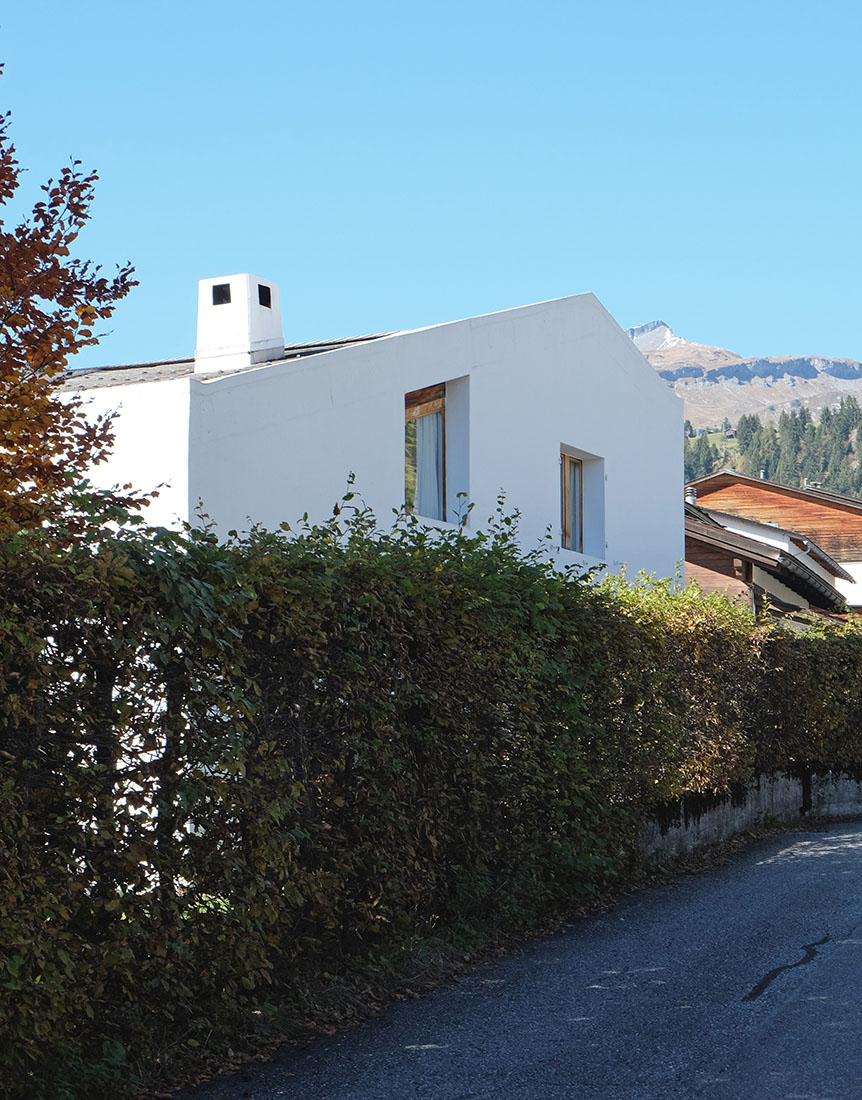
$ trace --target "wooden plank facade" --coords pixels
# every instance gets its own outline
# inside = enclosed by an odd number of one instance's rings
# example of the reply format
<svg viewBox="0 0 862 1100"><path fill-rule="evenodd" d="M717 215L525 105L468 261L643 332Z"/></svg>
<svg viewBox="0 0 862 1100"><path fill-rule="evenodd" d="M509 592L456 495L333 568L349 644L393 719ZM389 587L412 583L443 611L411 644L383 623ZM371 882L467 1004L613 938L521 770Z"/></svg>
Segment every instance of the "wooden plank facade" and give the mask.
<svg viewBox="0 0 862 1100"><path fill-rule="evenodd" d="M685 584L695 581L704 593L721 592L752 610L751 565L730 553L719 548L710 546L698 539L687 535L685 542Z"/></svg>
<svg viewBox="0 0 862 1100"><path fill-rule="evenodd" d="M799 532L810 538L837 561L849 562L862 561L862 502L817 490L788 487L732 473L719 473L694 482L698 503L708 508L764 523L774 523L785 529Z"/></svg>

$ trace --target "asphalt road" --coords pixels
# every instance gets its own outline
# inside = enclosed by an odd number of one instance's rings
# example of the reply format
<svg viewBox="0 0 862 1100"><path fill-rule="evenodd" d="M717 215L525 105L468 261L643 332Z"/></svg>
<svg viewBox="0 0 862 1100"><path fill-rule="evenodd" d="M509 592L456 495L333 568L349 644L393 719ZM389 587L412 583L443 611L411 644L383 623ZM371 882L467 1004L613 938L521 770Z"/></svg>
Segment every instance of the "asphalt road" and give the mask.
<svg viewBox="0 0 862 1100"><path fill-rule="evenodd" d="M339 1036L286 1050L269 1063L181 1094L187 1100L591 1100L656 1100L667 1097L718 1100L862 1100L862 823L833 825L758 842L727 866L638 893L607 914L578 921L562 933L525 943L518 954L485 966L452 987L392 1007L381 1018Z"/></svg>

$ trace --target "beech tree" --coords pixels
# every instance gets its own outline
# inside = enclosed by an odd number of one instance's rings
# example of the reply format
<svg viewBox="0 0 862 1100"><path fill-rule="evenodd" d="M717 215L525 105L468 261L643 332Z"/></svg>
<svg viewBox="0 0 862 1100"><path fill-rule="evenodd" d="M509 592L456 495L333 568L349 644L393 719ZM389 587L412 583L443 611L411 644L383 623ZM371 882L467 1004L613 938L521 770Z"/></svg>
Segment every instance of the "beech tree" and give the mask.
<svg viewBox="0 0 862 1100"><path fill-rule="evenodd" d="M85 527L95 513L140 506L144 499L126 492L95 493L87 488L86 468L105 459L113 439L110 417L84 417L81 398L61 399L57 388L73 353L99 342L98 326L111 316L115 307L136 283L131 265L118 266L115 275L106 278L100 267L72 255L73 246L89 216L97 173L84 171L76 159L42 187L43 194L20 224L8 225L2 215L19 186L21 171L9 135L10 113L0 116L0 532L61 521L68 530Z"/></svg>

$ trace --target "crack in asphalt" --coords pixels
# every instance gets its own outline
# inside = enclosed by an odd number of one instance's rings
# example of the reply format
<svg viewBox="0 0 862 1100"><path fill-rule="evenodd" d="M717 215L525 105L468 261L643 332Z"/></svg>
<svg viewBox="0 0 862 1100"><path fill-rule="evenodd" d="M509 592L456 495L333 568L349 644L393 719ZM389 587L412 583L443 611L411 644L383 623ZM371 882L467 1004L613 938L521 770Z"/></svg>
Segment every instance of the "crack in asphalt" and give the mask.
<svg viewBox="0 0 862 1100"><path fill-rule="evenodd" d="M778 976L784 972L810 963L817 957L818 953L816 949L829 941L830 937L827 933L821 940L803 946L804 957L794 964L785 964L777 967L765 974L749 993L742 998L743 1002L750 1002L760 997Z"/></svg>

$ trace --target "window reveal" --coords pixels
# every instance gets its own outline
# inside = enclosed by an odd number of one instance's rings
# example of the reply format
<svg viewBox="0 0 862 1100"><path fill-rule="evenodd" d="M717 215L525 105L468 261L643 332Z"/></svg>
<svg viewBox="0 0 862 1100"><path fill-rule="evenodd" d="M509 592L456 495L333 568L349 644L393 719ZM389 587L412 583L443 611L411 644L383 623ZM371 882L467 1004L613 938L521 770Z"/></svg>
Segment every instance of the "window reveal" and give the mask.
<svg viewBox="0 0 862 1100"><path fill-rule="evenodd" d="M561 457L561 501L562 547L579 552L583 552L583 465L580 460L563 453Z"/></svg>
<svg viewBox="0 0 862 1100"><path fill-rule="evenodd" d="M445 423L445 383L408 393L405 397L405 509L426 518L446 520Z"/></svg>

